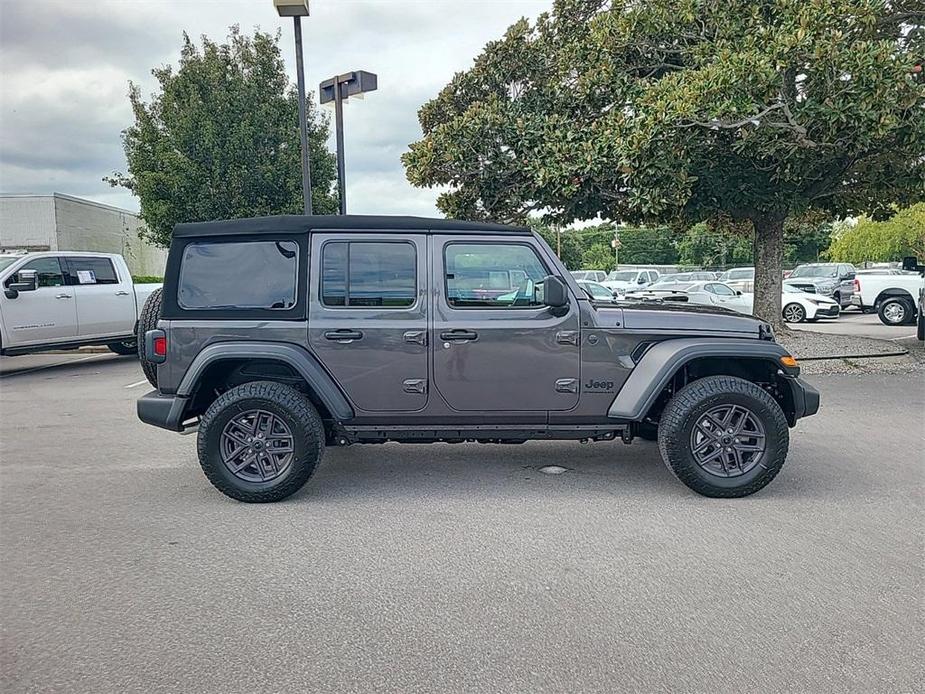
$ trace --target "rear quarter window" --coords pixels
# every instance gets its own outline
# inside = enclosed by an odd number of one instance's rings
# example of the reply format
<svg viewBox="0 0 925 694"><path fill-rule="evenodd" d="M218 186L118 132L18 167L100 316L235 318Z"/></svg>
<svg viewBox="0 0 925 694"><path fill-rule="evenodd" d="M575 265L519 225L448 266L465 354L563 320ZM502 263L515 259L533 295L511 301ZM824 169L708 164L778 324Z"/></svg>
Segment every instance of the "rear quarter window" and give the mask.
<svg viewBox="0 0 925 694"><path fill-rule="evenodd" d="M196 310L219 310L252 309L285 311L294 307L297 300L299 248L295 241L267 240L263 241L222 242L194 242L186 246L183 252L177 288L177 304L181 309Z"/></svg>

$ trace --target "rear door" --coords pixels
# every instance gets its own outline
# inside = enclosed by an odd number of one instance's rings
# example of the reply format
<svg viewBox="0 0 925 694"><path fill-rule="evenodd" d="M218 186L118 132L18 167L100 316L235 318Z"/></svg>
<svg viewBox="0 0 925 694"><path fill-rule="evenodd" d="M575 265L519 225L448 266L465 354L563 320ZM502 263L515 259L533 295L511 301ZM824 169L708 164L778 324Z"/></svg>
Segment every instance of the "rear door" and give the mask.
<svg viewBox="0 0 925 694"><path fill-rule="evenodd" d="M136 315L135 302L130 276L120 277L111 258L102 256L67 256L65 260L70 288L75 293L79 337L118 335L133 334Z"/></svg>
<svg viewBox="0 0 925 694"><path fill-rule="evenodd" d="M311 348L357 408L366 411L416 411L424 408L428 400L427 292L426 235L414 234L314 233L311 245L312 271L310 278L309 341Z"/></svg>
<svg viewBox="0 0 925 694"><path fill-rule="evenodd" d="M505 238L465 239L447 235L432 237L433 254L434 316L432 333L435 386L452 409L463 411L550 411L570 409L578 403L580 383L580 331L577 301L572 296L566 313L558 315L542 303L541 283L544 277L554 273L553 268L528 240Z"/></svg>
<svg viewBox="0 0 925 694"><path fill-rule="evenodd" d="M30 260L18 269L36 270L39 287L35 291L21 292L13 299L0 294L0 312L7 330L9 342L3 347L11 347L73 340L77 333L77 318L73 287L67 287L63 269L59 257L47 256ZM7 280L7 284L18 280L15 273Z"/></svg>

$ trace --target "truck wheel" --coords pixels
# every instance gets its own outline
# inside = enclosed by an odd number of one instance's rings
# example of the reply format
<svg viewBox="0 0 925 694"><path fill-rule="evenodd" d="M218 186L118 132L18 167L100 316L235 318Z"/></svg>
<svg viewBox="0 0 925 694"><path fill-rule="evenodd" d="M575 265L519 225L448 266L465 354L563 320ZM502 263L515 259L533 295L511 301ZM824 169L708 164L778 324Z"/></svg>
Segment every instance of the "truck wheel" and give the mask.
<svg viewBox="0 0 925 694"><path fill-rule="evenodd" d="M777 402L762 388L746 380L729 376L711 376L690 383L675 394L662 413L659 428L659 446L664 462L679 480L696 492L709 497L729 498L747 496L763 488L777 475L784 463L789 448L789 431L785 416Z"/></svg>
<svg viewBox="0 0 925 694"><path fill-rule="evenodd" d="M785 322L794 323L804 322L806 319L806 311L803 306L797 303L790 303L785 306L782 311L782 315Z"/></svg>
<svg viewBox="0 0 925 694"><path fill-rule="evenodd" d="M157 388L157 364L151 362L145 358L144 349L144 336L147 331L155 329L161 314L162 296L162 289L157 287L149 296L144 305L136 327L137 351L142 370L146 378L153 387Z"/></svg>
<svg viewBox="0 0 925 694"><path fill-rule="evenodd" d="M309 399L291 386L271 381L256 381L243 384L228 391L215 400L202 417L198 434L198 454L201 467L212 484L229 497L249 503L273 502L286 498L301 488L313 473L324 449L325 435L322 421Z"/></svg>
<svg viewBox="0 0 925 694"><path fill-rule="evenodd" d="M910 301L902 297L894 297L887 299L879 304L878 309L878 315L882 323L893 326L909 323L914 315L914 311Z"/></svg>
<svg viewBox="0 0 925 694"><path fill-rule="evenodd" d="M109 343L106 347L111 351L120 355L134 355L138 353L138 347L137 340L128 340L128 341Z"/></svg>

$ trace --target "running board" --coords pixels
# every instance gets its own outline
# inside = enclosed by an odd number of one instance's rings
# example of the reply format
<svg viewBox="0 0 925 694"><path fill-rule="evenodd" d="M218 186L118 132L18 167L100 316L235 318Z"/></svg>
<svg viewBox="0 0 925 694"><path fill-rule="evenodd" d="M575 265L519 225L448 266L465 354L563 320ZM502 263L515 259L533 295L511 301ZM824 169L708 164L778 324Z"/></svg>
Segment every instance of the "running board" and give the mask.
<svg viewBox="0 0 925 694"><path fill-rule="evenodd" d="M630 433L629 425L612 425L557 425L541 426L519 425L469 425L452 428L435 428L431 426L343 426L338 428L338 435L334 437L337 444L384 442L389 441L410 443L451 442L519 443L528 440L611 440L620 437L625 441Z"/></svg>

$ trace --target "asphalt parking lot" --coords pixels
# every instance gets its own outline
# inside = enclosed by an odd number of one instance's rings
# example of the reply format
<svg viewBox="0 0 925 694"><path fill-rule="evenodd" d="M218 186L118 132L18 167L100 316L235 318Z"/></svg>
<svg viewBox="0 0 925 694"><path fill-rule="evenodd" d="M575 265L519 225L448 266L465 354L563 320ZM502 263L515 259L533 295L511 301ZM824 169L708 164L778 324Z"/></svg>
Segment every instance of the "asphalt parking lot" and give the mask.
<svg viewBox="0 0 925 694"><path fill-rule="evenodd" d="M673 479L651 443L530 443L520 446L371 446L329 450L316 476L298 495L280 504L257 506L232 502L210 487L195 461L195 440L146 427L134 417L134 399L148 389L135 360L107 354L4 358L0 378L0 569L3 638L0 689L11 692L502 691L880 692L921 691L923 673L923 423L925 376L814 376L823 398L822 411L793 429L790 459L777 480L755 497L728 501L699 498ZM552 477L535 469L551 463L570 469Z"/></svg>
<svg viewBox="0 0 925 694"><path fill-rule="evenodd" d="M855 309L847 309L836 319L821 319L815 322L808 322L793 326L797 329L832 334L841 334L862 337L868 337L893 341L901 343L904 348L911 349L921 348L922 344L916 338L916 325L889 326L882 323L876 314L865 314Z"/></svg>

